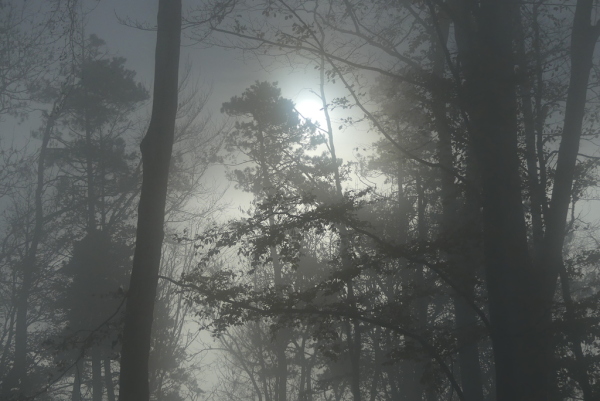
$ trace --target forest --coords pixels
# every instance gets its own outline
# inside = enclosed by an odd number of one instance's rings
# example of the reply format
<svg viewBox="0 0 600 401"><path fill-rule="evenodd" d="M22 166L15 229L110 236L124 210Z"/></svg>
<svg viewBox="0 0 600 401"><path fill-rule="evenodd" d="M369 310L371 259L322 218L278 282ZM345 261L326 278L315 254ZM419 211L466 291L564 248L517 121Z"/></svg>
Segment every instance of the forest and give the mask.
<svg viewBox="0 0 600 401"><path fill-rule="evenodd" d="M90 29L94 9L113 0L0 0L0 401L547 401L600 400L600 56L595 52L600 34L600 0L187 0L132 1L132 7L155 10L156 20L112 13L110 22L129 29L119 40L153 56L153 83L142 80L126 54L111 50L110 32ZM240 72L258 64L262 73L228 91L227 82L199 83L204 73L188 54L209 58L214 70L227 69L233 53ZM304 99L288 97L290 81L305 81ZM143 31L153 47L134 46L134 36Z"/></svg>

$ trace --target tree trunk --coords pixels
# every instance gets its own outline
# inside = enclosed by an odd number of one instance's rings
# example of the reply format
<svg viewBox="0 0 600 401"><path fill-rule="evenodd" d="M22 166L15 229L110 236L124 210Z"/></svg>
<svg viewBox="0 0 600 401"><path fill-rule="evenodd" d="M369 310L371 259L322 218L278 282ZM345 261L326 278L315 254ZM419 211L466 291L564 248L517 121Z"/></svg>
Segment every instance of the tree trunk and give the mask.
<svg viewBox="0 0 600 401"><path fill-rule="evenodd" d="M456 246L465 249L464 243L456 244L455 239L457 235L465 241L472 242L477 228L473 211L479 209L478 204L461 206L461 192L456 184L454 175L448 172L452 170L454 157L452 146L451 130L448 123L446 106L447 94L438 92L432 92L432 112L438 137L437 151L440 164L448 169L441 172L441 199L442 207L441 240L451 245L447 257L453 269L457 271L458 280L461 284L462 293L454 296L455 319L457 332L458 352L458 359L462 389L466 401L483 401L483 386L478 347L471 334L478 323L478 318L475 312L463 297L474 298L474 289L477 273L473 259L475 259L475 248L462 258L458 256L459 252L454 252L452 248ZM447 19L440 23L439 37L433 55L434 62L433 73L439 80L443 78L445 62L444 49L447 45L449 26ZM472 164L472 158L468 158L466 162ZM473 192L473 188L466 188L469 193ZM465 198L464 203L469 203ZM468 167L469 171L473 169Z"/></svg>
<svg viewBox="0 0 600 401"><path fill-rule="evenodd" d="M14 335L15 329L16 308L12 308L9 315L4 318L10 321L5 331L7 335L6 341L2 350L2 356L0 359L0 377L4 377L5 370L7 366L6 365L10 351ZM4 340L5 335L3 334L2 340Z"/></svg>
<svg viewBox="0 0 600 401"><path fill-rule="evenodd" d="M111 368L111 362L110 358L104 358L104 375L105 383L107 391L108 401L114 401L116 400L113 380Z"/></svg>
<svg viewBox="0 0 600 401"><path fill-rule="evenodd" d="M306 381L306 395L305 400L308 401L313 401L313 393L312 384L311 373L313 364L312 360L314 359L312 357L309 363Z"/></svg>
<svg viewBox="0 0 600 401"><path fill-rule="evenodd" d="M369 401L376 401L380 384L381 379L382 367L382 363L381 350L379 344L381 337L381 328L375 328L371 332L373 347L373 371L370 386L369 397Z"/></svg>
<svg viewBox="0 0 600 401"><path fill-rule="evenodd" d="M138 215L136 242L132 272L126 307L121 361L119 401L149 401L148 361L150 349L153 314L161 255L161 248L164 235L163 229L169 167L173 143L178 97L178 77L181 29L181 0L159 0L157 42L156 46L153 109L149 128L141 144L143 168L143 178Z"/></svg>
<svg viewBox="0 0 600 401"><path fill-rule="evenodd" d="M415 178L415 182L417 197L417 229L418 241L421 243L426 243L428 235L427 230L426 212L427 202L425 191L422 180L421 173L417 172ZM427 365L431 363L432 358L423 358L423 360L417 362L415 368L416 370L415 381L412 385L417 389L419 394L424 393L426 401L431 401L436 399L436 394L433 386L424 384L422 379L426 371ZM428 312L430 304L437 301L429 297L421 295L416 300L416 304L413 312L416 317L417 326L420 333L426 333L429 325L429 316ZM414 266L412 272L414 285L418 289L427 288L424 266ZM416 398L421 399L422 397Z"/></svg>
<svg viewBox="0 0 600 401"><path fill-rule="evenodd" d="M540 181L538 171L538 151L536 137L541 136L541 132L536 132L537 125L535 120L542 116L534 116L534 110L531 97L532 89L531 78L519 71L519 96L521 100L523 126L525 141L525 157L527 169L527 178L530 206L534 261L538 260L541 253L541 245L543 238L543 232L544 228L542 216L546 201L545 189ZM516 59L520 71L527 71L528 67L525 46L525 41L522 17L519 12L517 24ZM536 12L531 18L537 18ZM540 54L536 54L536 58L542 57Z"/></svg>
<svg viewBox="0 0 600 401"><path fill-rule="evenodd" d="M459 353L458 357L461 380L463 388L465 401L484 401L483 393L484 381L479 356L479 344L473 337L473 332L480 323L477 315L472 306L468 304L465 297L474 300L476 281L483 273L481 264L483 259L482 251L482 244L479 238L481 231L480 199L473 186L468 186L465 190L465 198L460 217L463 221L462 226L467 243L462 244L464 257L457 260L459 272L459 277L462 277L462 294L455 299L457 338L459 345ZM466 177L469 183L478 183L479 179L472 148L469 144L466 160Z"/></svg>
<svg viewBox="0 0 600 401"><path fill-rule="evenodd" d="M94 151L92 143L92 129L89 120L89 114L90 112L87 107L84 112L85 126L85 139L86 149L85 147L86 163L87 197L86 199L87 203L87 224L86 229L88 234L93 233L96 229L96 193L94 175L93 160ZM84 97L88 95L87 90L84 90ZM86 77L82 76L82 80ZM84 84L84 89L87 87Z"/></svg>
<svg viewBox="0 0 600 401"><path fill-rule="evenodd" d="M551 309L559 275L563 269L563 253L567 216L572 195L572 190L585 110L589 79L594 51L600 32L600 25L591 26L593 0L578 0L573 21L570 54L571 69L570 80L567 96L563 130L558 155L554 182L548 214L540 261L536 266L536 272L542 283L538 301L543 312L544 336L539 340L548 350L548 360L550 356L551 333L548 328L551 324ZM567 334L576 358L573 377L579 383L585 400L592 400L593 396L587 371L587 366L581 350L582 333L570 329ZM572 320L574 316L567 274L562 274L563 296L567 311L567 319Z"/></svg>
<svg viewBox="0 0 600 401"><path fill-rule="evenodd" d="M479 360L479 354L478 343L472 339L472 332L478 323L477 318L470 305L467 304L464 299L457 298L454 303L456 318L456 323L458 346L458 358L462 388L465 401L484 401L483 384L481 368Z"/></svg>
<svg viewBox="0 0 600 401"><path fill-rule="evenodd" d="M587 94L587 90L595 45L600 34L600 25L592 26L591 21L593 0L578 0L573 23L570 54L571 68L570 82L567 97L563 130L558 155L554 182L547 221L547 226L544 239L544 257L540 266L548 272L546 282L545 300L549 302L553 298L559 271L559 267L562 263L562 250L564 242L567 215L571 199L571 193L581 134Z"/></svg>
<svg viewBox="0 0 600 401"><path fill-rule="evenodd" d="M532 401L548 399L547 369L545 348L540 345L539 309L537 309L533 292L539 284L534 279L532 262L529 256L526 228L521 196L517 142L517 117L516 84L514 68L513 46L517 1L492 0L469 12L463 20L464 25L474 16L477 23L466 28L471 37L464 39L461 57L466 79L467 109L469 113L472 135L482 177L482 215L485 269L496 374L498 401ZM463 7L468 7L468 2L462 2Z"/></svg>
<svg viewBox="0 0 600 401"><path fill-rule="evenodd" d="M75 365L74 378L71 397L71 401L82 401L81 392L81 381L82 383L81 377L83 373L84 364L82 356L76 361Z"/></svg>
<svg viewBox="0 0 600 401"><path fill-rule="evenodd" d="M360 367L362 343L360 322L354 319L349 319L346 323L346 337L351 366L350 385L353 396L353 401L361 401L360 382ZM336 196L339 200L343 199L343 193L338 165L335 144L333 138L333 130L326 97L325 88L325 59L321 56L320 75L320 97L326 122L327 134L327 138L334 176ZM349 236L346 225L339 225L340 237L340 252L343 270L348 271L351 267L351 261L349 257ZM353 310L357 310L356 299L354 288L353 278L349 277L346 284L347 288L347 298Z"/></svg>
<svg viewBox="0 0 600 401"><path fill-rule="evenodd" d="M403 401L400 394L400 390L396 382L396 378L401 377L398 373L399 369L387 364L385 368L388 381L389 389L389 401Z"/></svg>
<svg viewBox="0 0 600 401"><path fill-rule="evenodd" d="M288 367L286 352L290 332L287 328L283 327L277 330L274 340L275 353L277 362L276 384L275 401L286 401L287 397L287 389ZM264 191L267 196L272 196L275 188L272 182L267 161L267 154L263 130L259 129L257 138L259 143L260 149L258 162L262 173L262 182ZM269 250L273 269L273 282L276 292L279 296L283 295L281 291L283 284L283 273L278 251L276 246L270 246ZM275 219L271 213L268 220L271 227L275 226Z"/></svg>
<svg viewBox="0 0 600 401"><path fill-rule="evenodd" d="M98 345L93 345L91 352L92 374L92 401L102 401L103 388L102 379L102 365L101 350Z"/></svg>

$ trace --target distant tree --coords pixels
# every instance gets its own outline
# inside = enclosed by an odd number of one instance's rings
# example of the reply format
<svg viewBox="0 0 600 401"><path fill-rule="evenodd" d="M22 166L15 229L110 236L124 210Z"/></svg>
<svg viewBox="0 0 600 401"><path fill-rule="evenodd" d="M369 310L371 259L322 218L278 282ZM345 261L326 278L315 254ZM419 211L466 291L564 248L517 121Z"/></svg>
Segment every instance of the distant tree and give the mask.
<svg viewBox="0 0 600 401"><path fill-rule="evenodd" d="M5 241L14 236L24 242L24 249L13 254L3 255L8 260L14 259L18 260L15 272L21 279L20 285L15 292L14 314L11 318L14 325L14 349L11 368L3 380L0 394L6 399L23 397L28 393L32 392L32 383L28 381L30 364L27 355L30 348L28 330L31 319L29 315L31 311L30 302L34 288L34 283L40 279L44 261L40 258L39 253L42 243L47 236L44 198L46 194L47 178L46 170L48 161L48 148L58 120L64 111L64 104L68 96L68 85L72 77L67 77L65 85L61 85L61 89L53 102L51 110L43 113L43 125L40 132L42 142L34 164L35 168L31 172L33 179L31 184L32 198L24 205L15 205L15 212L24 206L26 211L20 220L11 222L15 226L20 225L24 226L16 230L12 229L7 234ZM4 344L3 361L7 361L8 352L13 332ZM28 171L24 166L21 171ZM25 191L29 190L25 185Z"/></svg>
<svg viewBox="0 0 600 401"><path fill-rule="evenodd" d="M230 151L236 150L244 155L250 165L243 170L234 170L235 180L241 188L254 194L257 199L266 201L266 205L273 201L275 194L289 192L290 188L298 188L306 178L304 174L309 168L305 154L311 147L311 138L314 128L310 123L302 121L291 100L281 97L281 92L277 85L266 82L257 82L249 88L240 96L233 97L230 101L223 104L221 111L231 116L244 118L236 122L235 129L227 139L226 146ZM287 393L288 368L286 351L289 340L288 330L280 329L274 338L277 359L276 400L284 401L288 398ZM272 264L273 284L275 290L280 292L282 287L287 281L284 277L284 264L280 259L279 251L276 246L271 245L268 257ZM277 220L272 213L268 219L268 225L274 227Z"/></svg>
<svg viewBox="0 0 600 401"><path fill-rule="evenodd" d="M73 209L69 216L72 226L79 226L81 231L89 233L98 229L115 233L126 225L131 201L137 192L139 176L136 171L138 162L136 154L128 150L128 144L132 142L131 131L133 127L132 114L148 97L148 93L135 79L135 72L124 67L125 59L121 57L105 57L105 42L92 34L82 45L83 53L80 60L76 60L75 71L80 80L70 90L60 122L63 130L55 137L51 160L59 166L59 190L56 201Z"/></svg>
<svg viewBox="0 0 600 401"><path fill-rule="evenodd" d="M5 40L0 44L0 118L7 114L25 119L31 108L31 102L36 100L38 91L55 72L52 67L58 65L62 56L68 54L69 46L60 46L69 42L73 33L72 28L76 22L77 14L74 8L76 3L72 2L50 1L35 1L24 3L2 0L0 4L0 29Z"/></svg>
<svg viewBox="0 0 600 401"><path fill-rule="evenodd" d="M310 168L306 152L314 148L319 142L313 135L314 125L302 119L291 100L283 98L280 90L276 83L256 82L240 96L235 96L228 102L223 103L221 111L229 116L238 118L234 128L225 141L226 149L236 156L241 155L248 166L242 170L234 169L232 178L240 188L261 198L269 197L277 190L285 191L287 186L299 188L306 179L305 174Z"/></svg>
<svg viewBox="0 0 600 401"><path fill-rule="evenodd" d="M92 390L94 400L101 400L104 389L108 390L109 398L114 399L114 391L112 387L111 360L118 349L114 348L118 341L118 334L122 313L115 318L122 300L123 293L119 291L125 284L131 258L131 247L125 242L115 242L109 232L97 230L90 233L74 244L72 257L62 270L65 275L72 280L60 300L62 308L65 312L66 328L64 335L66 339L71 361L75 361L77 368L74 372L74 382L72 394L72 400L81 400L81 379L85 374L85 356L91 356ZM102 382L102 367L104 363L105 382Z"/></svg>
<svg viewBox="0 0 600 401"><path fill-rule="evenodd" d="M33 314L31 304L36 283L43 275L43 262L39 255L45 235L44 196L46 188L46 163L50 139L62 111L71 77L58 80L61 84L56 96L50 101L50 110L42 111L40 135L42 142L37 158L30 157L30 167L16 162L14 149L1 150L3 168L0 196L11 194L16 201L12 212L26 212L9 218L13 225L8 227L2 242L6 245L16 239L19 244L9 252L4 248L2 258L11 264L15 263L14 277L12 312L2 317L8 329L3 333L2 373L7 373L3 377L0 394L3 399L20 398L33 391L38 384L33 381L32 363L29 359L30 346L29 325L35 322L43 309L38 302ZM0 122L5 120L6 115L23 119L32 114L33 103L46 100L41 92L57 74L57 67L61 58L70 52L71 28L77 18L73 3L61 1L17 3L9 1L0 1L0 28L4 39L0 45ZM21 184L17 186L14 172L19 172Z"/></svg>
<svg viewBox="0 0 600 401"><path fill-rule="evenodd" d="M92 358L92 384L94 400L100 400L105 386L101 379L103 362L106 371L110 372L110 350L98 336L89 337L89 331L97 329L104 321L114 314L120 302L109 302L108 298L115 298L117 290L124 285L131 243L133 202L138 193L139 177L137 170L138 159L128 148L132 127L131 113L147 98L147 92L134 78L136 73L124 67L125 59L118 57L104 57L104 42L93 34L82 45L81 57L74 66L66 65L65 70L74 72L78 77L77 83L69 88L57 134L51 139L58 145L50 149L49 162L58 168L57 186L54 201L70 211L62 223L69 226L63 233L66 241L77 241L71 260L62 271L69 284L62 298L62 306L66 311L67 329L65 333L72 347L87 348ZM84 367L81 351L75 355L77 362L72 399L80 399L80 380ZM90 309L98 312L90 315Z"/></svg>
<svg viewBox="0 0 600 401"><path fill-rule="evenodd" d="M206 353L199 349L202 343L201 336L202 332L194 319L192 306L186 301L184 296L175 284L161 279L158 286L152 331L152 344L149 361L150 399L158 401L166 400L175 401L183 401L189 398L191 394L197 396L205 392L204 387L206 383L203 377L211 371L206 362ZM189 242L179 243L168 239L164 241L161 262L161 275L175 277L193 270L195 251L194 244ZM190 221L187 226L190 233L205 225L205 220L201 217Z"/></svg>

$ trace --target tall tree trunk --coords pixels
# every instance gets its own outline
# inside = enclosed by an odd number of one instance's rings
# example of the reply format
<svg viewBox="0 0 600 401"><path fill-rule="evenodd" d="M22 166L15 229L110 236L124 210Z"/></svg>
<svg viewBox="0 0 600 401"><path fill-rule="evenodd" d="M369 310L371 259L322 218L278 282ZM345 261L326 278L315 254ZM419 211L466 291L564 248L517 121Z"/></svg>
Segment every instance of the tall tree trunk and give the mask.
<svg viewBox="0 0 600 401"><path fill-rule="evenodd" d="M475 312L464 297L474 298L474 290L477 273L474 261L476 257L474 250L470 250L468 254L461 258L453 251L454 245L464 249L464 244L458 244L454 242L457 230L461 233L460 237L465 238L464 233L472 234L476 232L473 211L479 209L477 204L461 207L460 200L461 193L455 182L455 177L451 174L454 158L452 147L451 130L448 123L446 106L447 100L447 94L437 91L432 93L432 111L435 127L438 134L437 152L439 163L449 170L441 171L441 195L442 211L441 234L442 240L451 244L447 257L453 269L457 270L458 282L462 283L461 294L455 294L454 298L455 320L457 332L458 352L458 359L462 389L466 401L483 401L483 383L477 343L473 339L472 332L477 326L478 318ZM433 63L433 75L441 80L444 76L445 66L445 60L444 49L446 48L449 31L449 20L439 18L439 31L433 37L434 46ZM472 242L473 237L467 236L466 241ZM473 188L466 188L469 193L473 193ZM472 163L472 158L468 158L467 163ZM476 177L466 177L472 179Z"/></svg>
<svg viewBox="0 0 600 401"><path fill-rule="evenodd" d="M560 265L562 261L562 250L564 242L567 215L571 199L571 193L585 110L587 91L594 49L600 33L600 25L592 26L591 21L593 0L578 0L573 25L570 54L571 68L570 82L567 97L563 129L557 160L557 165L547 221L547 226L544 239L544 257L541 264L543 268L549 271L548 278L549 283L545 295L547 300L553 298Z"/></svg>
<svg viewBox="0 0 600 401"><path fill-rule="evenodd" d="M181 0L159 0L157 41L155 59L155 72L152 116L147 133L141 144L143 168L143 178L138 215L136 242L132 272L127 298L121 362L119 401L149 401L148 361L150 349L153 314L164 233L163 229L169 168L173 144L178 97L178 78L181 32L181 17L182 7Z"/></svg>
<svg viewBox="0 0 600 401"><path fill-rule="evenodd" d="M462 294L455 298L455 305L457 336L459 347L459 353L458 358L465 401L480 401L484 400L483 389L484 385L483 374L479 358L479 346L478 341L474 340L473 332L480 323L477 315L472 306L468 304L467 299L474 300L476 281L483 273L481 264L483 259L482 251L482 244L480 240L481 226L480 201L479 195L470 184L465 190L465 197L464 204L459 214L462 221L463 232L467 242L462 244L464 256L456 261L459 265L459 275L462 279ZM469 183L477 183L479 180L476 163L473 156L473 148L469 145L466 160L466 177Z"/></svg>
<svg viewBox="0 0 600 401"><path fill-rule="evenodd" d="M457 28L467 31L471 38L462 37L461 59L466 79L467 109L469 113L472 135L482 177L482 215L485 269L496 374L498 401L532 401L549 399L545 348L540 345L539 309L535 305L533 292L538 286L534 278L532 262L529 255L526 228L521 196L517 142L517 110L513 47L517 2L513 0L491 0L483 3L476 9L468 10L469 2L460 2L467 12L462 21L463 26L475 18L476 24Z"/></svg>

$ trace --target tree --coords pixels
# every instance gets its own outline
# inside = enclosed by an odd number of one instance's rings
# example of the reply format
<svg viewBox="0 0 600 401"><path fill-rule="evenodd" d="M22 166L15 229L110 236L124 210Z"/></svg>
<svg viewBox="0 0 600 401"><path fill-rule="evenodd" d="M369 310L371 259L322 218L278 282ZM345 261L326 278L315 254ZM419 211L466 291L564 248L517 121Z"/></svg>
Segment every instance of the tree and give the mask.
<svg viewBox="0 0 600 401"><path fill-rule="evenodd" d="M135 81L135 72L124 67L125 59L121 57L104 57L105 42L95 35L90 35L81 46L82 52L81 60L76 60L75 72L80 78L78 84L72 87L65 105L65 112L61 120L64 131L57 136L56 141L61 144L53 149L53 161L58 164L62 173L60 177L62 188L57 201L70 205L76 213L72 215L72 225L79 225L81 230L88 233L97 230L118 232L123 226L125 212L131 194L135 194L137 189L136 156L127 150L127 133L132 127L131 115L149 95L143 86Z"/></svg>
<svg viewBox="0 0 600 401"><path fill-rule="evenodd" d="M178 78L181 26L181 1L159 0L157 43L156 48L155 78L152 114L150 125L141 145L143 168L143 177L138 214L136 241L132 273L127 298L121 362L119 399L123 401L149 401L148 365L154 304L158 279L163 232L165 205L169 170L177 109Z"/></svg>
<svg viewBox="0 0 600 401"><path fill-rule="evenodd" d="M112 388L111 361L115 346L118 342L117 330L121 319L115 318L122 303L122 295L119 291L123 286L127 275L131 252L130 246L125 242L116 242L112 237L110 232L97 230L85 235L83 239L74 244L72 257L63 269L64 274L71 279L60 301L65 314L66 329L63 335L67 340L69 362L74 361L75 366L72 399L81 400L81 386L86 370L84 366L86 353L91 357L91 377L93 400L101 400L105 388L114 401L114 388ZM105 382L102 381L102 366L104 364Z"/></svg>
<svg viewBox="0 0 600 401"><path fill-rule="evenodd" d="M27 354L29 344L28 325L28 315L30 311L30 299L35 282L39 275L42 262L38 254L42 242L45 236L45 225L44 197L46 182L46 168L49 145L58 120L64 111L64 104L68 96L68 88L69 78L66 79L67 84L61 87L50 112L43 112L43 126L41 133L42 142L36 162L32 213L26 213L23 222L26 227L24 235L25 248L19 264L19 268L21 275L21 284L16 295L14 325L15 346L12 367L2 382L1 395L7 399L18 399L23 397L31 391L29 379ZM3 355L3 359L8 355L7 349L12 341L8 340ZM26 232L31 228L31 236Z"/></svg>
<svg viewBox="0 0 600 401"><path fill-rule="evenodd" d="M8 115L25 119L31 109L31 102L45 100L41 90L47 87L47 80L54 75L55 71L52 67L58 60L56 54L67 51L68 45L61 49L55 45L65 38L69 41L69 30L64 28L74 21L76 13L71 13L73 5L56 2L33 3L19 5L15 3L2 1L0 5L0 25L5 39L0 47L0 117ZM30 367L27 357L29 343L28 326L33 319L27 319L30 312L30 299L35 282L38 278L41 264L38 252L45 234L44 227L45 223L43 198L45 187L45 165L50 138L58 119L62 113L65 100L68 94L66 89L73 77L67 77L58 91L50 110L42 112L43 127L40 131L42 142L35 165L34 181L31 199L31 209L20 223L26 227L21 233L11 230L5 238L5 242L14 235L24 234L22 246L23 250L18 267L20 284L14 296L15 301L9 334L3 350L3 366L7 360L14 333L14 352L11 366L2 383L0 394L4 398L21 398L31 391L28 371ZM8 169L4 170L4 179L15 166L11 159L15 152L2 150L3 161ZM8 191L3 188L2 196L9 192L18 192L9 183ZM10 259L17 256L4 254L3 257ZM27 167L21 166L20 171L26 171ZM58 29L54 32L49 26L53 26ZM63 19L63 13L69 16ZM4 316L6 322L9 317Z"/></svg>
<svg viewBox="0 0 600 401"><path fill-rule="evenodd" d="M550 383L549 361L551 353L548 347L548 323L538 323L541 315L548 322L557 274L556 264L561 264L565 224L573 177L568 172L575 168L581 130L586 92L594 45L600 32L590 27L592 2L578 1L573 22L571 62L572 75L566 109L565 128L569 130L562 137L552 198L546 219L545 247L542 254L549 255L534 263L528 249L528 242L522 206L517 145L517 105L513 55L514 25L517 4L488 4L479 18L483 35L482 43L465 44L465 74L469 84L467 93L471 101L468 108L473 130L472 135L482 171L482 200L485 265L497 378L498 400L548 399L550 395ZM583 391L591 397L582 377ZM555 231L554 224L559 224L562 230Z"/></svg>
<svg viewBox="0 0 600 401"><path fill-rule="evenodd" d="M135 79L135 72L124 68L125 59L120 57L105 57L104 42L95 35L90 35L81 45L81 57L64 66L67 75L74 74L80 79L65 89L68 94L52 140L60 145L50 148L49 165L58 166L57 185L54 201L69 212L62 222L70 228L63 232L66 242L77 241L70 261L62 271L65 280L69 282L61 299L61 308L66 311L67 328L65 333L71 347L83 348L91 357L94 400L100 400L105 386L102 380L102 363L110 373L110 341L101 339L98 335L88 336L114 314L120 303L108 301L109 296L115 301L117 290L123 286L129 258L132 206L133 199L137 196L138 184L137 157L126 149L132 126L131 114L147 97L147 92ZM73 399L80 399L80 376L84 374L84 350L75 353L77 371L73 386ZM54 94L49 88L47 97Z"/></svg>
<svg viewBox="0 0 600 401"><path fill-rule="evenodd" d="M312 130L310 124L302 123L298 114L290 100L282 98L280 89L274 84L258 82L244 92L241 97L233 97L230 102L224 103L221 110L231 116L250 117L249 121L240 122L238 121L227 145L230 150L235 149L243 153L254 166L248 167L243 171L235 170L236 180L239 186L252 193L259 199L266 199L269 203L277 191L284 190L287 185L297 185L296 181L302 178L302 171L298 172L294 170L304 151L300 146L306 143ZM290 334L287 329L278 330L275 341L277 364L277 381L276 400L283 401L287 400L287 381L288 369L286 351ZM286 282L284 278L283 265L276 245L269 248L269 258L272 262L273 276L273 285L278 292ZM271 216L267 225L275 226L275 217Z"/></svg>

